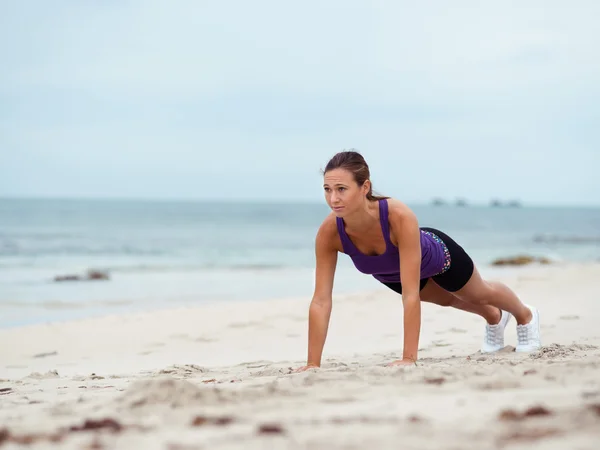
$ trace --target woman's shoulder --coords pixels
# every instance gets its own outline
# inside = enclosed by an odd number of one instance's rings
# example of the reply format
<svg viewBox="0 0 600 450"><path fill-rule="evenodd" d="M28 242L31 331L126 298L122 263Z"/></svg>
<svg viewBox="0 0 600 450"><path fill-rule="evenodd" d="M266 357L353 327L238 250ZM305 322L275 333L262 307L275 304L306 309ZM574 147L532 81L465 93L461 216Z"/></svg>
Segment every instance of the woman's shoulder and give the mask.
<svg viewBox="0 0 600 450"><path fill-rule="evenodd" d="M332 212L326 216L319 227L317 234L317 242L320 242L322 244L327 244L333 248L337 250L341 250L341 241L339 236L337 222L335 213Z"/></svg>
<svg viewBox="0 0 600 450"><path fill-rule="evenodd" d="M324 218L318 230L319 234L322 234L330 237L338 234L337 221L335 213L331 212Z"/></svg>
<svg viewBox="0 0 600 450"><path fill-rule="evenodd" d="M419 227L418 220L413 210L402 201L394 199L388 199L388 224L392 241L396 246L403 229L413 229Z"/></svg>
<svg viewBox="0 0 600 450"><path fill-rule="evenodd" d="M388 219L396 220L408 217L414 217L414 213L412 209L407 205L403 202L397 199L391 198L387 198L388 210Z"/></svg>

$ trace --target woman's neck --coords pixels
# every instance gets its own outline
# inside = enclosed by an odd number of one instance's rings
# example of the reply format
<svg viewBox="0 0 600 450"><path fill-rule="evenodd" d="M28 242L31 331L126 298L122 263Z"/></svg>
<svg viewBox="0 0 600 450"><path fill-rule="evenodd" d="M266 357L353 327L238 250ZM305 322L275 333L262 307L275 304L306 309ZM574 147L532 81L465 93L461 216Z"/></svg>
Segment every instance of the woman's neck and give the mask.
<svg viewBox="0 0 600 450"><path fill-rule="evenodd" d="M343 218L346 228L350 228L350 232L359 233L370 230L374 225L379 223L379 214L378 201L373 201L366 200L364 206L358 209L353 213Z"/></svg>

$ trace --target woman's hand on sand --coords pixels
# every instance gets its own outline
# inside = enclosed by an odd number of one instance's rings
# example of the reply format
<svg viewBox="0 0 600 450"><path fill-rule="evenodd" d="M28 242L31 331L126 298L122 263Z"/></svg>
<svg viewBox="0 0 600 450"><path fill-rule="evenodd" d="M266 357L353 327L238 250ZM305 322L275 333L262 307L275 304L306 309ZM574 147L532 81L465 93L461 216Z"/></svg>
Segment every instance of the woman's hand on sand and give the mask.
<svg viewBox="0 0 600 450"><path fill-rule="evenodd" d="M415 361L411 359L402 359L400 360L396 360L386 365L387 367L400 366L416 366L416 361Z"/></svg>
<svg viewBox="0 0 600 450"><path fill-rule="evenodd" d="M318 365L310 364L305 366L304 366L294 370L294 373L297 373L305 371L311 369L315 368L319 368L319 366Z"/></svg>

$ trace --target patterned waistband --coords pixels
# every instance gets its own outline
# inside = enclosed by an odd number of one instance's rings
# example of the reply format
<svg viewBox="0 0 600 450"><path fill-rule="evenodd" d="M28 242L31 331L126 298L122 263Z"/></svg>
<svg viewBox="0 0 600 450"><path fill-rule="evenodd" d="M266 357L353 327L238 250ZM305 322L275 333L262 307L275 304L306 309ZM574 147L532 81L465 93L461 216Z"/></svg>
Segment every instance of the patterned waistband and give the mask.
<svg viewBox="0 0 600 450"><path fill-rule="evenodd" d="M434 276L440 275L444 273L450 269L451 263L451 258L450 253L446 245L441 238L432 232L424 230L422 232L432 237L436 242L440 243L443 249L444 255L444 265L441 271Z"/></svg>

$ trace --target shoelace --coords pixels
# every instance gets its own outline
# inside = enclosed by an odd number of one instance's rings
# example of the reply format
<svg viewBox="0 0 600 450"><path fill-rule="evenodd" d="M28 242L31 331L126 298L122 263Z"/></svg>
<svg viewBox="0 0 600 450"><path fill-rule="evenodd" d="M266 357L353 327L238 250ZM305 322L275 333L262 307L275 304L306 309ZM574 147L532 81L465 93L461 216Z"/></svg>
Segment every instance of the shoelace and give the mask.
<svg viewBox="0 0 600 450"><path fill-rule="evenodd" d="M488 325L486 328L486 341L492 345L501 343L501 336L497 331L497 327L493 327Z"/></svg>
<svg viewBox="0 0 600 450"><path fill-rule="evenodd" d="M518 326L517 328L517 332L518 342L524 344L526 344L529 340L529 327L527 326Z"/></svg>

